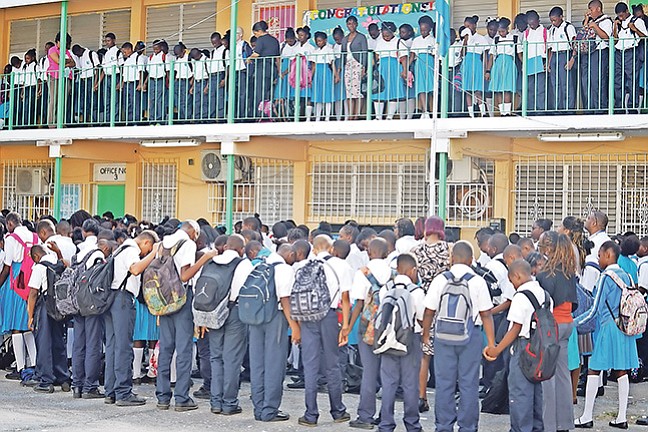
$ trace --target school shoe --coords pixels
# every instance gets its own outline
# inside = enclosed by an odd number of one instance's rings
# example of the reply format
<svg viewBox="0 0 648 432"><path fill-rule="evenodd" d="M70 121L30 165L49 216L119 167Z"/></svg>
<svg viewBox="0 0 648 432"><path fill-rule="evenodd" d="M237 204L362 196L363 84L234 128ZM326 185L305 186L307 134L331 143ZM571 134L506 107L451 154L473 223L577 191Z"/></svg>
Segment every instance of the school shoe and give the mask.
<svg viewBox="0 0 648 432"><path fill-rule="evenodd" d="M580 419L576 418L574 422L575 426L575 428L585 428L589 429L593 428L593 421L586 422L582 423L581 424Z"/></svg>
<svg viewBox="0 0 648 432"><path fill-rule="evenodd" d="M419 398L419 413L428 412L430 408L427 400L422 398Z"/></svg>
<svg viewBox="0 0 648 432"><path fill-rule="evenodd" d="M142 378L133 378L132 381L132 385L141 385L142 383Z"/></svg>
<svg viewBox="0 0 648 432"><path fill-rule="evenodd" d="M193 396L198 399L202 399L209 400L210 398L210 391L205 388L202 385L198 390L193 392Z"/></svg>
<svg viewBox="0 0 648 432"><path fill-rule="evenodd" d="M27 387L34 387L40 384L40 381L32 378L33 379L25 380L21 381L21 385Z"/></svg>
<svg viewBox="0 0 648 432"><path fill-rule="evenodd" d="M277 422L286 421L290 419L290 417L288 414L281 412L283 411L278 411L278 413L272 419L264 421L267 422Z"/></svg>
<svg viewBox="0 0 648 432"><path fill-rule="evenodd" d="M158 401L156 404L156 408L160 410L168 410L170 406L170 402L162 402Z"/></svg>
<svg viewBox="0 0 648 432"><path fill-rule="evenodd" d="M242 408L239 406L238 406L233 409L226 411L224 410L220 413L223 415L229 416L230 415L236 415L242 413Z"/></svg>
<svg viewBox="0 0 648 432"><path fill-rule="evenodd" d="M308 420L304 417L300 417L298 420L298 424L302 426L314 427L318 425L317 420L313 421L310 421Z"/></svg>
<svg viewBox="0 0 648 432"><path fill-rule="evenodd" d="M114 396L106 396L104 399L104 403L107 404L115 404L116 402L116 400Z"/></svg>
<svg viewBox="0 0 648 432"><path fill-rule="evenodd" d="M75 388L77 387L73 388L73 397L74 399L78 399L82 398L82 389L80 388Z"/></svg>
<svg viewBox="0 0 648 432"><path fill-rule="evenodd" d="M605 392L605 387L603 386L598 387L598 388L596 397L600 397L604 396ZM585 387L581 388L578 388L577 391L577 396L585 397Z"/></svg>
<svg viewBox="0 0 648 432"><path fill-rule="evenodd" d="M628 425L627 421L623 422L609 422L609 426L614 428L623 429L628 429Z"/></svg>
<svg viewBox="0 0 648 432"><path fill-rule="evenodd" d="M198 405L192 400L191 399L187 402L183 403L176 403L174 409L177 412L182 412L194 410L198 409Z"/></svg>
<svg viewBox="0 0 648 432"><path fill-rule="evenodd" d="M303 379L300 379L295 382L286 384L288 385L286 386L291 389L304 389L305 387L305 383Z"/></svg>
<svg viewBox="0 0 648 432"><path fill-rule="evenodd" d="M365 423L358 418L355 420L353 420L349 422L349 426L353 428L363 429L366 430L370 430L374 429L374 425L371 423Z"/></svg>
<svg viewBox="0 0 648 432"><path fill-rule="evenodd" d="M122 407L131 406L138 406L145 405L146 401L146 399L131 393L126 399L118 400L117 399L115 405L118 406Z"/></svg>
<svg viewBox="0 0 648 432"><path fill-rule="evenodd" d="M222 408L216 407L211 407L210 409L211 413L216 414L221 414L222 412Z"/></svg>
<svg viewBox="0 0 648 432"><path fill-rule="evenodd" d="M13 371L5 375L5 378L8 380L18 380L18 381L22 379L20 372L17 371Z"/></svg>
<svg viewBox="0 0 648 432"><path fill-rule="evenodd" d="M70 392L71 390L71 386L70 382L64 382L60 384L62 392Z"/></svg>
<svg viewBox="0 0 648 432"><path fill-rule="evenodd" d="M96 399L105 398L105 394L100 391L97 389L93 389L83 394L80 396L84 399ZM76 388L75 391L76 393Z"/></svg>
<svg viewBox="0 0 648 432"><path fill-rule="evenodd" d="M351 418L349 413L345 411L339 417L335 418L334 419L334 423L343 423L349 421Z"/></svg>
<svg viewBox="0 0 648 432"><path fill-rule="evenodd" d="M39 384L34 387L34 391L42 393L54 393L54 386L51 384Z"/></svg>
<svg viewBox="0 0 648 432"><path fill-rule="evenodd" d="M639 417L636 421L636 424L639 425L644 426L648 426L648 417L646 416L641 416L643 417Z"/></svg>

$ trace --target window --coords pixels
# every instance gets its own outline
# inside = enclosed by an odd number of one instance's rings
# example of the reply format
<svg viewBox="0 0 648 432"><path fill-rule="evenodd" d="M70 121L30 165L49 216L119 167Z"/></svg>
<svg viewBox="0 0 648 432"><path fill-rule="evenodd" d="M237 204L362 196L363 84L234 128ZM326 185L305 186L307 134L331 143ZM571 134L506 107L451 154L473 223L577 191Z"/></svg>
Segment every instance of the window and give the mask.
<svg viewBox="0 0 648 432"><path fill-rule="evenodd" d="M478 15L480 19L478 25L479 29L485 29L487 18L496 18L498 15L498 0L454 0L451 2L452 14L452 27L458 32L459 28L463 25L465 17L469 16Z"/></svg>
<svg viewBox="0 0 648 432"><path fill-rule="evenodd" d="M296 1L274 0L265 0L253 3L253 23L263 20L267 22L269 27L268 32L275 37L281 42L283 42L286 29L290 27L296 28Z"/></svg>
<svg viewBox="0 0 648 432"><path fill-rule="evenodd" d="M152 6L147 8L147 20L146 24L147 34L147 45L151 46L155 39L163 39L167 41L171 48L181 40L188 48L211 48L210 37L211 33L216 31L216 15L217 1L208 2L187 3L164 6ZM221 29L223 33L226 29Z"/></svg>
<svg viewBox="0 0 648 432"><path fill-rule="evenodd" d="M157 223L166 216L173 217L176 215L177 201L176 195L178 186L177 161L161 160L159 161L146 161L142 162L142 180L140 189L142 195L141 206L141 211L142 219Z"/></svg>
<svg viewBox="0 0 648 432"><path fill-rule="evenodd" d="M50 186L53 176L53 163L49 161L5 160L2 164L3 177L2 192L2 207L17 212L24 218L35 220L44 215L51 214L53 201L52 190Z"/></svg>
<svg viewBox="0 0 648 432"><path fill-rule="evenodd" d="M83 204L83 192L84 186L80 184L65 184L61 186L61 206L60 210L61 214L61 218L68 218L76 211L85 207Z"/></svg>

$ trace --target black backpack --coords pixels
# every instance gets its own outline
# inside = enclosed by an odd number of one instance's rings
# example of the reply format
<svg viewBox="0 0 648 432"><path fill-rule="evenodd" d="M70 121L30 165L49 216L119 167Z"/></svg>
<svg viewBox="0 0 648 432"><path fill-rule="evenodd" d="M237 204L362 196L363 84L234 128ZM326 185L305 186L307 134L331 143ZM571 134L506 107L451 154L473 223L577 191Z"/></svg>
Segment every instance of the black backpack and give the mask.
<svg viewBox="0 0 648 432"><path fill-rule="evenodd" d="M77 303L79 307L79 312L81 316L90 316L101 315L111 307L116 291L111 289L112 282L114 277L114 260L121 252L130 246L126 245L121 247L105 260L82 272L77 283L78 283ZM124 289L130 273L129 272L120 285L119 290Z"/></svg>
<svg viewBox="0 0 648 432"><path fill-rule="evenodd" d="M46 294L40 296L39 301L44 302L48 316L58 322L63 321L68 317L58 310L55 293L55 284L61 276L65 269L65 267L61 261L57 261L57 263L42 262L41 264L45 266L47 270L47 284L48 286Z"/></svg>
<svg viewBox="0 0 648 432"><path fill-rule="evenodd" d="M209 261L202 269L201 274L194 287L193 308L194 324L198 326L214 329L218 329L222 327L229 315L229 299L232 281L234 273L242 258L237 258L226 264L219 264L213 261Z"/></svg>
<svg viewBox="0 0 648 432"><path fill-rule="evenodd" d="M484 279L488 287L491 299L491 300L502 295L502 293L498 280L491 270L478 264L471 267L476 274Z"/></svg>
<svg viewBox="0 0 648 432"><path fill-rule="evenodd" d="M535 310L532 316L531 321L530 337L524 346L519 359L519 366L526 378L533 383L539 383L550 379L554 376L558 359L560 348L558 337L558 327L553 314L550 309L550 296L545 290L545 302L540 306L534 294L527 290L517 292L526 296L533 306Z"/></svg>
<svg viewBox="0 0 648 432"><path fill-rule="evenodd" d="M497 372L494 377L491 386L488 390L481 404L481 412L486 413L500 415L509 415L509 406L508 375L508 367L505 368Z"/></svg>

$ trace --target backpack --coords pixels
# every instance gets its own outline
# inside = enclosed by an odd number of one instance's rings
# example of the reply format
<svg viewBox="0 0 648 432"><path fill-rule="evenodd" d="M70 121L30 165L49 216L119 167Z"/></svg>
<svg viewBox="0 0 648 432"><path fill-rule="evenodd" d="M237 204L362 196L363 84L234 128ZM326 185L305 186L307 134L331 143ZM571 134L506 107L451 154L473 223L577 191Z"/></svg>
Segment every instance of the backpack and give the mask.
<svg viewBox="0 0 648 432"><path fill-rule="evenodd" d="M575 47L576 51L585 54L589 53L595 50L597 46L596 40L597 34L595 30L584 25L581 29L579 29L576 35L576 42ZM599 24L606 19L612 21L608 16L604 15L595 21Z"/></svg>
<svg viewBox="0 0 648 432"><path fill-rule="evenodd" d="M146 303L151 314L155 316L162 316L171 314L181 309L187 301L187 289L185 285L181 280L174 262L174 256L187 240L182 239L169 249L162 247L158 257L154 259L144 272L143 276L142 289Z"/></svg>
<svg viewBox="0 0 648 432"><path fill-rule="evenodd" d="M117 290L110 289L114 278L114 261L117 256L127 248L132 246L127 245L119 248L110 256L104 261L95 265L89 269L82 271L77 282L78 286L78 290L76 300L78 306L79 314L84 317L89 316L101 315L110 308ZM129 272L119 286L118 290L124 289L130 273Z"/></svg>
<svg viewBox="0 0 648 432"><path fill-rule="evenodd" d="M305 55L300 55L291 59L290 62L288 81L290 87L295 88L297 85L297 61L301 61L300 76L300 81L299 85L302 90L311 87L312 81L312 75L308 65L309 65L308 60Z"/></svg>
<svg viewBox="0 0 648 432"><path fill-rule="evenodd" d="M484 279L488 287L491 300L502 295L502 291L501 291L497 277L493 274L491 270L478 264L471 267L474 272L479 276Z"/></svg>
<svg viewBox="0 0 648 432"><path fill-rule="evenodd" d="M466 345L469 341L475 326L473 318L472 305L468 283L475 276L468 272L460 278L455 277L449 270L442 274L447 279L446 284L440 295L440 301L436 317L435 339L444 343L454 345Z"/></svg>
<svg viewBox="0 0 648 432"><path fill-rule="evenodd" d="M622 291L619 307L619 316L615 318L611 308L606 299L606 305L617 326L621 332L628 336L635 336L643 334L645 332L648 319L648 306L643 296L639 290L631 286L626 285L624 281L613 271L605 271L604 275L609 276Z"/></svg>
<svg viewBox="0 0 648 432"><path fill-rule="evenodd" d="M374 354L389 354L397 356L405 356L408 352L407 347L414 332L414 328L415 322L411 312L414 311L413 300L411 294L415 289L421 289L414 284L408 285L389 282L387 286L388 291L381 303L376 314L374 326L375 330L374 337L373 349Z"/></svg>
<svg viewBox="0 0 648 432"><path fill-rule="evenodd" d="M59 278L54 282L52 291L47 290L55 300L58 311L63 315L74 315L79 313L79 308L77 303L78 283L81 274L86 268L86 264L91 255L93 255L97 249L88 252L82 260L77 264L73 258L72 266L65 268Z"/></svg>
<svg viewBox="0 0 648 432"><path fill-rule="evenodd" d="M57 307L56 298L54 294L55 288L55 284L64 271L65 267L59 260L57 263L42 262L41 264L45 266L47 270L47 293L40 296L39 301L44 302L44 307L46 308L47 314L50 318L58 322L63 321L67 318L67 315L61 313Z"/></svg>
<svg viewBox="0 0 648 432"><path fill-rule="evenodd" d="M276 290L274 277L276 264L267 264L264 260L255 267L246 280L239 293L239 318L244 324L253 325L259 325L266 324L272 321L278 312Z"/></svg>
<svg viewBox="0 0 648 432"><path fill-rule="evenodd" d="M19 271L17 275L14 274L13 265L10 269L10 286L25 302L29 296L30 289L28 285L34 263L31 257L30 251L31 247L37 244L39 240L37 234L33 233L33 238L31 242L24 242L16 233L12 233L7 236L15 239L23 248L23 257Z"/></svg>
<svg viewBox="0 0 648 432"><path fill-rule="evenodd" d="M380 308L380 300L379 293L382 286L376 279L373 274L369 273L366 277L371 284L371 286L367 294L360 317L359 331L364 342L369 345L374 345L375 341L376 326L375 325L377 315Z"/></svg>
<svg viewBox="0 0 648 432"><path fill-rule="evenodd" d="M508 415L509 411L508 368L507 364L505 368L497 372L494 377L491 385L481 403L481 412L486 413L500 415Z"/></svg>
<svg viewBox="0 0 648 432"><path fill-rule="evenodd" d="M545 299L544 304L540 305L535 295L531 292L527 290L517 291L525 296L533 306L535 310L531 317L530 338L525 343L519 358L519 366L526 379L533 383L539 383L550 379L554 376L558 360L560 349L558 338L558 327L553 314L550 309L550 295L545 291Z"/></svg>
<svg viewBox="0 0 648 432"><path fill-rule="evenodd" d="M194 294L192 308L195 325L212 329L219 329L224 325L229 315L229 299L232 281L236 268L243 258L237 258L226 264L221 264L211 261L204 266L194 288Z"/></svg>
<svg viewBox="0 0 648 432"><path fill-rule="evenodd" d="M588 291L579 283L577 283L576 288L578 305L576 309L573 313L573 316L576 317L588 311L592 307L594 300L592 294ZM592 319L582 324L577 326L577 330L578 334L587 334L592 333L595 329L596 324L596 320Z"/></svg>
<svg viewBox="0 0 648 432"><path fill-rule="evenodd" d="M293 288L290 299L291 307L291 316L294 321L321 321L328 313L332 306L331 305L332 300L328 286L326 275L324 269L324 265L329 265L324 261L316 259L308 262L296 272ZM333 270L337 280L339 292L339 280Z"/></svg>

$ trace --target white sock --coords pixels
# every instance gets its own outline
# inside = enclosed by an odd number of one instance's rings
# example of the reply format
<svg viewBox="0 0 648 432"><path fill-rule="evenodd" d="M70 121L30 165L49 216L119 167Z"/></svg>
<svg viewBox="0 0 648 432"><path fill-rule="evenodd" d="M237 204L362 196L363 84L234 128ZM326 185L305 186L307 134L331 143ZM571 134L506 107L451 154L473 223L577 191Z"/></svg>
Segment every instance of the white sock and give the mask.
<svg viewBox="0 0 648 432"><path fill-rule="evenodd" d="M322 103L316 103L315 106L315 120L316 122L320 121L320 116L321 118L323 105Z"/></svg>
<svg viewBox="0 0 648 432"><path fill-rule="evenodd" d="M408 105L407 101L401 101L399 102L398 103L398 109L400 114L400 118L402 119L406 118L406 114L408 113Z"/></svg>
<svg viewBox="0 0 648 432"><path fill-rule="evenodd" d="M337 121L341 121L343 113L343 105L344 107L343 101L339 100L341 101L336 101L335 104L336 119Z"/></svg>
<svg viewBox="0 0 648 432"><path fill-rule="evenodd" d="M498 104L498 109L500 113L500 115L505 115L505 113L504 104Z"/></svg>
<svg viewBox="0 0 648 432"><path fill-rule="evenodd" d="M491 98L487 98L486 100L487 110L488 108L488 113L490 117L494 117L494 106L493 99Z"/></svg>
<svg viewBox="0 0 648 432"><path fill-rule="evenodd" d="M511 115L512 113L512 103L504 103L504 108L507 115Z"/></svg>
<svg viewBox="0 0 648 432"><path fill-rule="evenodd" d="M416 110L416 99L408 99L407 102L407 117L408 119L412 119L414 114Z"/></svg>
<svg viewBox="0 0 648 432"><path fill-rule="evenodd" d="M330 121L330 117L332 112L332 108L333 104L331 103L325 103L325 121Z"/></svg>
<svg viewBox="0 0 648 432"><path fill-rule="evenodd" d="M482 103L482 104L479 105L480 112L483 117L486 115L486 105Z"/></svg>
<svg viewBox="0 0 648 432"><path fill-rule="evenodd" d="M627 374L617 379L618 389L618 396L619 408L618 415L616 419L616 423L626 422L627 420L626 414L629 395L629 379Z"/></svg>
<svg viewBox="0 0 648 432"><path fill-rule="evenodd" d="M29 358L29 366L35 367L36 363L37 348L36 347L35 338L33 332L30 331L23 333L23 337L27 350Z"/></svg>
<svg viewBox="0 0 648 432"><path fill-rule="evenodd" d="M12 339L13 349L16 361L16 367L18 372L22 371L25 367L26 360L25 357L25 350L23 334L18 333L16 334L12 334Z"/></svg>
<svg viewBox="0 0 648 432"><path fill-rule="evenodd" d="M310 121L312 116L313 111L313 107L311 105L307 105L306 108L306 121Z"/></svg>
<svg viewBox="0 0 648 432"><path fill-rule="evenodd" d="M374 106L375 116L376 119L381 120L384 109L384 102L374 102Z"/></svg>
<svg viewBox="0 0 648 432"><path fill-rule="evenodd" d="M388 102L388 107L387 120L389 120L393 119L393 118L396 113L398 109L398 102L390 102L392 101Z"/></svg>
<svg viewBox="0 0 648 432"><path fill-rule="evenodd" d="M135 379L141 378L142 374L141 371L142 361L144 353L144 348L138 348L134 347L133 350L134 354L133 365L133 369L132 378Z"/></svg>
<svg viewBox="0 0 648 432"><path fill-rule="evenodd" d="M604 372L602 371L598 374L599 378L598 387L600 387L604 386L604 382L603 377Z"/></svg>
<svg viewBox="0 0 648 432"><path fill-rule="evenodd" d="M584 410L582 415L579 419L579 423L586 423L593 420L593 412L595 400L598 389L598 383L599 377L595 375L588 375L586 385Z"/></svg>
<svg viewBox="0 0 648 432"><path fill-rule="evenodd" d="M471 118L474 118L474 105L472 105L468 107L468 113Z"/></svg>
<svg viewBox="0 0 648 432"><path fill-rule="evenodd" d="M172 358L170 369L170 382L176 382L177 375L176 374L176 361L177 353L174 351Z"/></svg>
<svg viewBox="0 0 648 432"><path fill-rule="evenodd" d="M198 369L197 356L197 345L198 344L194 343L192 345L192 367L191 369L192 371Z"/></svg>

